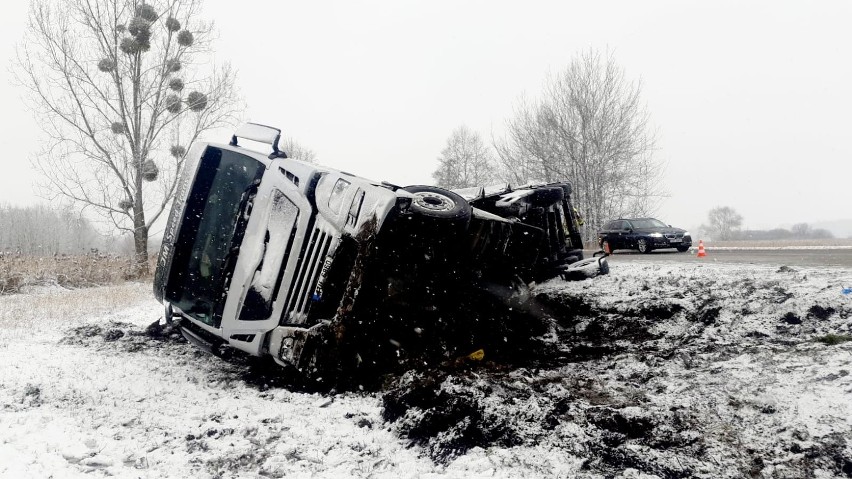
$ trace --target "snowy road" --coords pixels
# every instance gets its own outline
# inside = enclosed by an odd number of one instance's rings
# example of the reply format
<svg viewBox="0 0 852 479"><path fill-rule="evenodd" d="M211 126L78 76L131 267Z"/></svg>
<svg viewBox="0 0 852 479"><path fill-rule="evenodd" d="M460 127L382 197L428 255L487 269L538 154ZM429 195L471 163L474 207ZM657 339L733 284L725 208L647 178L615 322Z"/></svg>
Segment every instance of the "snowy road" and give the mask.
<svg viewBox="0 0 852 479"><path fill-rule="evenodd" d="M151 298L149 285L138 284L72 291L57 288L0 298L0 477L30 478L61 477L177 478L182 477L418 477L741 478L852 477L852 298L841 293L842 287L852 287L852 270L663 261L650 263L615 260L609 276L573 283L549 281L534 290L551 313L529 328L541 331L511 364L486 362L408 374L389 383L383 391L331 395L297 391L239 361L227 362L201 354L177 338L146 335L143 328L159 316L161 307Z"/></svg>
<svg viewBox="0 0 852 479"><path fill-rule="evenodd" d="M715 249L711 248L707 250L707 258L697 258L694 252L680 253L674 250L660 250L645 254L627 250L619 250L611 257L610 262L648 262L673 261L687 263L706 262L711 263L750 264L820 267L843 268L852 268L852 248L830 248L825 247L809 249L780 248L776 249ZM586 251L586 255L590 255L595 251Z"/></svg>

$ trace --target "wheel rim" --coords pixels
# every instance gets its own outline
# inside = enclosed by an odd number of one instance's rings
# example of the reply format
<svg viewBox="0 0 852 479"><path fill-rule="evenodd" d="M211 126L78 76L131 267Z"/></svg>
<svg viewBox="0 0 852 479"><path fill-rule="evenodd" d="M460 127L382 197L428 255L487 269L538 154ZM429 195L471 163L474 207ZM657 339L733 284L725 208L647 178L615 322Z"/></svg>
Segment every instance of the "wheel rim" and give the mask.
<svg viewBox="0 0 852 479"><path fill-rule="evenodd" d="M637 243L638 243L638 247L639 251L643 253L647 251L647 243L645 239L639 239Z"/></svg>
<svg viewBox="0 0 852 479"><path fill-rule="evenodd" d="M456 205L455 201L450 197L434 192L417 192L413 201L418 207L431 211L451 211Z"/></svg>

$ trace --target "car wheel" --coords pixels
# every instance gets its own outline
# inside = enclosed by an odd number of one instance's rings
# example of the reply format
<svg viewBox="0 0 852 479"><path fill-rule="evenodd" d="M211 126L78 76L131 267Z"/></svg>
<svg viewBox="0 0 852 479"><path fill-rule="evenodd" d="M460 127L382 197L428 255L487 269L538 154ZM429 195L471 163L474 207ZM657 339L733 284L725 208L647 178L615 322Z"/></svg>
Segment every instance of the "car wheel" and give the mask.
<svg viewBox="0 0 852 479"><path fill-rule="evenodd" d="M639 238L637 241L637 248L640 253L650 253L651 251L651 247L647 239L645 238Z"/></svg>
<svg viewBox="0 0 852 479"><path fill-rule="evenodd" d="M685 246L681 245L683 246L677 246L677 251L682 252L686 252L689 250L690 246Z"/></svg>
<svg viewBox="0 0 852 479"><path fill-rule="evenodd" d="M410 210L418 217L429 223L435 224L440 223L465 228L469 222L472 214L472 210L470 204L458 194L441 188L424 185L418 185L402 188L414 195Z"/></svg>

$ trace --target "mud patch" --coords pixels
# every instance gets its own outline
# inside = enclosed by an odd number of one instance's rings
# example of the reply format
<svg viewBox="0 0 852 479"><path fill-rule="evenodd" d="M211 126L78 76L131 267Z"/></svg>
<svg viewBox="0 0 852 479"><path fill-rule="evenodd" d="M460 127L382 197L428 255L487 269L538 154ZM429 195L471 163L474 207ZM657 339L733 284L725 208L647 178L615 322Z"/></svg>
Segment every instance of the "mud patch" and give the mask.
<svg viewBox="0 0 852 479"><path fill-rule="evenodd" d="M639 310L639 313L646 318L650 320L669 320L676 314L683 311L684 307L677 303L663 302L659 302L655 303L643 303Z"/></svg>
<svg viewBox="0 0 852 479"><path fill-rule="evenodd" d="M490 411L484 403L488 394L492 393L491 387L485 383L477 385L464 378L437 375L409 373L383 396L383 420L393 423L401 436L422 447L434 460L445 463L455 457L462 455L472 448L495 446L511 447L520 443L505 417Z"/></svg>
<svg viewBox="0 0 852 479"><path fill-rule="evenodd" d="M654 430L654 424L651 418L633 415L625 415L622 411L614 410L610 408L604 408L599 410L591 411L588 415L589 422L599 428L623 435L627 438L633 439L646 437Z"/></svg>
<svg viewBox="0 0 852 479"><path fill-rule="evenodd" d="M151 349L158 349L170 344L185 344L184 339L174 324L168 324L164 326L155 323L145 329L141 329L133 324L117 321L110 321L101 325L97 324L89 324L69 329L59 344L92 347L104 347L119 348L124 351L135 352Z"/></svg>
<svg viewBox="0 0 852 479"><path fill-rule="evenodd" d="M826 335L815 338L817 341L826 345L833 346L852 341L852 335L844 334L826 334Z"/></svg>
<svg viewBox="0 0 852 479"><path fill-rule="evenodd" d="M383 419L391 424L402 437L421 447L436 462L447 463L474 447L507 447L525 445L545 445L561 448L567 453L589 458L583 468L589 472L611 476L629 468L663 477L691 477L706 447L700 422L692 413L680 410L667 410L649 405L635 395L635 390L622 390L572 368L556 372L518 370L490 377L481 372L469 371L462 374L437 376L411 373L400 379L383 396Z"/></svg>
<svg viewBox="0 0 852 479"><path fill-rule="evenodd" d="M781 321L787 324L793 325L797 325L802 324L802 320L799 316L792 312L787 312L781 319Z"/></svg>
<svg viewBox="0 0 852 479"><path fill-rule="evenodd" d="M837 311L832 307L824 307L820 305L815 304L809 308L808 313L808 318L815 318L821 320L826 320Z"/></svg>
<svg viewBox="0 0 852 479"><path fill-rule="evenodd" d="M285 389L295 392L318 393L329 393L329 386L315 381L308 380L294 370L284 368L268 357L255 357L237 352L223 359L232 367L235 375L247 385L262 392L277 389Z"/></svg>
<svg viewBox="0 0 852 479"><path fill-rule="evenodd" d="M143 329L129 323L110 321L100 325L91 324L69 329L60 344L103 349L113 349L121 352L134 353L152 352L156 354L187 356L195 358L209 358L208 354L189 345L181 333L176 323L161 324L156 322ZM261 391L273 389L285 389L296 392L322 393L329 392L329 386L307 380L295 371L283 368L268 357L257 358L234 349L224 348L216 358L220 367L213 373L226 383L234 381L242 381L248 386Z"/></svg>
<svg viewBox="0 0 852 479"><path fill-rule="evenodd" d="M586 300L583 296L566 294L567 295L539 294L534 297L549 316L557 320L562 324L570 324L577 318L584 317L588 317L593 313L594 309L591 303Z"/></svg>
<svg viewBox="0 0 852 479"><path fill-rule="evenodd" d="M111 341L115 341L122 338L125 334L123 330L117 329L110 329L103 334L103 339L108 342Z"/></svg>
<svg viewBox="0 0 852 479"><path fill-rule="evenodd" d="M705 325L711 325L715 323L719 317L721 310L721 306L712 306L711 304L707 304L697 312L697 321Z"/></svg>

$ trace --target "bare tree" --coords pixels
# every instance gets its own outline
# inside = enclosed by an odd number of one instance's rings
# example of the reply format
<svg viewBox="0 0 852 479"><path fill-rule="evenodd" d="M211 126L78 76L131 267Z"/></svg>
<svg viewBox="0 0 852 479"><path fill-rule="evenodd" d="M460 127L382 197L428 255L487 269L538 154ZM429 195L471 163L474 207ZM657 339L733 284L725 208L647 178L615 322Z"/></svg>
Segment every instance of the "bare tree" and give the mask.
<svg viewBox="0 0 852 479"><path fill-rule="evenodd" d="M809 223L797 223L792 226L791 229L792 234L796 237L802 238L806 238L810 236L811 230Z"/></svg>
<svg viewBox="0 0 852 479"><path fill-rule="evenodd" d="M316 155L314 151L302 145L291 137L287 137L280 142L280 149L286 153L288 157L294 159L310 163L316 163Z"/></svg>
<svg viewBox="0 0 852 479"><path fill-rule="evenodd" d="M574 183L574 201L586 216L585 235L593 234L608 219L624 216L651 216L665 194L661 186L662 164L654 159L655 138L649 127L649 116L640 98L641 84L628 79L611 54L606 55L590 50L574 58L566 70L547 81L542 96L536 101L522 99L516 107L514 115L507 123L508 132L505 138L494 140L503 179L516 183L535 181L549 182L568 179Z"/></svg>
<svg viewBox="0 0 852 479"><path fill-rule="evenodd" d="M733 239L735 232L742 226L743 217L732 208L727 206L720 206L710 210L708 214L709 226L704 228L716 234L719 240L728 240Z"/></svg>
<svg viewBox="0 0 852 479"><path fill-rule="evenodd" d="M438 158L439 168L432 174L437 186L450 189L488 185L494 178L493 171L494 167L492 155L479 134L462 125L454 130L448 139L445 147Z"/></svg>
<svg viewBox="0 0 852 479"><path fill-rule="evenodd" d="M84 210L91 210L120 231L133 233L137 266L142 270L147 269L147 243L149 228L159 218L171 199L188 147L205 131L232 123L239 104L235 97L235 74L228 65L217 67L210 62L212 25L198 19L202 0L33 0L26 37L19 49L15 71L19 82L29 90L32 106L49 140L41 152L34 157L33 164L43 175L43 194L51 199L64 199Z"/></svg>

